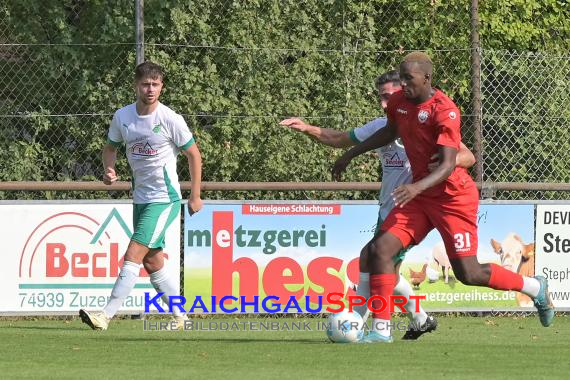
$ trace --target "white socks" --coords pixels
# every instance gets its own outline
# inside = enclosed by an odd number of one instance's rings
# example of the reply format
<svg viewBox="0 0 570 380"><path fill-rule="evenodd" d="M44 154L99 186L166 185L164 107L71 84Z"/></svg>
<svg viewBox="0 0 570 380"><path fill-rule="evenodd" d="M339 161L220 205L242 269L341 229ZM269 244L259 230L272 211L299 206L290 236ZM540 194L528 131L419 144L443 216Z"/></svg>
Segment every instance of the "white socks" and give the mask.
<svg viewBox="0 0 570 380"><path fill-rule="evenodd" d="M140 270L141 265L129 261L125 261L112 290L110 299L103 311L109 320L115 315L122 305L126 297L130 294L136 283ZM164 293L161 298L166 305L170 305L168 296L175 296L179 295L175 281L169 275L165 265L159 270L150 274L150 281L156 291ZM182 314L177 307L173 307L173 316L181 316Z"/></svg>
<svg viewBox="0 0 570 380"><path fill-rule="evenodd" d="M168 272L168 271L165 265L159 270L150 274L150 281L156 291L164 293L161 297L161 299L166 305L170 305L169 300L169 296L180 296L175 282ZM172 312L175 317L181 316L182 314L177 306L174 306Z"/></svg>
<svg viewBox="0 0 570 380"><path fill-rule="evenodd" d="M356 292L356 295L364 297L366 301L370 298L370 294L369 273L360 272L359 277L359 281ZM364 305L354 307L354 310L360 314L365 322L368 317L369 311L365 303Z"/></svg>
<svg viewBox="0 0 570 380"><path fill-rule="evenodd" d="M521 290L521 292L532 298L533 298L537 297L540 290L540 282L534 278L532 277L527 277L523 276L523 286Z"/></svg>
<svg viewBox="0 0 570 380"><path fill-rule="evenodd" d="M123 266L111 293L111 298L103 310L108 319L112 318L117 312L122 305L123 301L130 293L134 287L138 278L140 269L140 264L128 261L124 261Z"/></svg>
<svg viewBox="0 0 570 380"><path fill-rule="evenodd" d="M416 308L417 300L408 298L415 294L410 284L404 277L400 275L399 280L394 289L394 294L406 297L407 303L405 308L408 313L406 313L409 319L419 326L421 326L426 322L427 318L427 314L419 304L419 312L415 312Z"/></svg>
<svg viewBox="0 0 570 380"><path fill-rule="evenodd" d="M415 294L410 284L404 277L400 275L399 280L394 289L394 294L397 295L405 296L407 300L406 309L408 311L407 315L409 319L419 326L423 325L427 319L427 314L419 304L419 312L415 312L417 300L408 299L410 296ZM363 296L367 301L370 296L369 273L360 272L359 278L359 282L356 295ZM354 309L363 317L364 323L367 320L369 312L365 303L365 305L354 307ZM380 328L389 322L382 320L375 320L373 322L372 331L377 327ZM388 330L388 336L389 334L389 328Z"/></svg>

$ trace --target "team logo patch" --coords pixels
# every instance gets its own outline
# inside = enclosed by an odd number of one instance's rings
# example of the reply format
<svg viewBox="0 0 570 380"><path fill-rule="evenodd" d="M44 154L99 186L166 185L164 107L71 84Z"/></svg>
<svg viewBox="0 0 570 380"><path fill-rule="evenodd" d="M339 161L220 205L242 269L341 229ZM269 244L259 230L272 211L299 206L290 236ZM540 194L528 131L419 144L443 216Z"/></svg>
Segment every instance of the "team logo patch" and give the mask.
<svg viewBox="0 0 570 380"><path fill-rule="evenodd" d="M449 118L452 120L456 119L457 115L454 111L450 111L452 112L449 112Z"/></svg>
<svg viewBox="0 0 570 380"><path fill-rule="evenodd" d="M425 123L429 116L429 113L427 111L423 110L421 110L418 114L418 119L420 123Z"/></svg>
<svg viewBox="0 0 570 380"><path fill-rule="evenodd" d="M161 125L160 124L156 124L155 126L154 124L152 131L155 133L159 133L161 129Z"/></svg>

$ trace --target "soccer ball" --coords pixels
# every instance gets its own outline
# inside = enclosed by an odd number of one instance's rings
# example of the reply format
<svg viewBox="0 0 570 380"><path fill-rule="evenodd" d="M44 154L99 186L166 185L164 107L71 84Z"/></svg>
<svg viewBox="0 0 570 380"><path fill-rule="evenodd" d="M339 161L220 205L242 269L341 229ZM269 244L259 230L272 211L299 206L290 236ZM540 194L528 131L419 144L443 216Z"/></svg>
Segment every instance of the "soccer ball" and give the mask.
<svg viewBox="0 0 570 380"><path fill-rule="evenodd" d="M338 313L331 313L327 319L327 328L326 332L329 339L335 343L353 343L359 341L362 337L364 333L363 326L364 328L364 321L358 312L350 312L345 310Z"/></svg>

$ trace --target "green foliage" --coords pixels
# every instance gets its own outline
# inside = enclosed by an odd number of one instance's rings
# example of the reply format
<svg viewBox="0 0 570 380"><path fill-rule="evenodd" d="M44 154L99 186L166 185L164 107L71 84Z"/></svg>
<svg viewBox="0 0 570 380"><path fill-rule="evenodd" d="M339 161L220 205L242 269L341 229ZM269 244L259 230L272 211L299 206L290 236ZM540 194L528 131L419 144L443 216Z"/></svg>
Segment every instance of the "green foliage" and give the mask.
<svg viewBox="0 0 570 380"><path fill-rule="evenodd" d="M566 54L570 45L570 6L567 0L548 0L538 1L516 0L504 0L502 1L480 1L481 34L485 48L514 50L535 52L540 51L558 52Z"/></svg>
<svg viewBox="0 0 570 380"><path fill-rule="evenodd" d="M436 63L435 83L451 96L463 110L466 140L471 142L471 88L470 3L458 0L370 0L366 1L310 0L200 1L172 0L145 2L145 57L164 65L167 75L163 102L184 116L197 137L204 159L204 181L328 181L330 168L340 151L320 146L305 137L278 126L279 119L292 115L301 116L315 125L347 130L381 115L372 85L376 75L396 67L404 52L418 49L430 51ZM104 1L57 0L33 1L6 0L0 9L0 43L19 43L24 45L0 46L0 70L8 80L0 100L0 143L8 148L0 151L0 180L94 180L100 177L100 154L112 112L133 101L132 74L135 60L133 0ZM512 87L534 69L528 59L527 66L513 65L507 56L491 54L493 49L566 54L570 38L568 2L556 0L538 2L490 0L480 2L482 47L492 66L483 83L500 95L486 96L484 107L514 113L522 111L525 133L521 133L522 121L511 123L507 118L487 119L485 128L496 132L485 135L485 148L496 153L502 163L490 180L545 180L532 160L546 160L550 145L541 150L529 149L528 141L541 138L541 113L558 111L559 103L536 92L533 85L567 100L567 77L546 87L547 73L519 89ZM321 198L335 197L372 198L372 193L332 193L297 192L269 193L239 193L238 197ZM345 179L353 181L377 181L377 161L370 154L355 161ZM128 180L130 175L125 158L119 159L118 168L121 179ZM548 168L565 180L570 174L553 161ZM567 111L555 129L553 144L561 137ZM189 178L185 162L181 159L182 180ZM227 194L219 192L207 194L211 198L228 198ZM101 194L72 194L83 199ZM44 196L68 197L61 193Z"/></svg>

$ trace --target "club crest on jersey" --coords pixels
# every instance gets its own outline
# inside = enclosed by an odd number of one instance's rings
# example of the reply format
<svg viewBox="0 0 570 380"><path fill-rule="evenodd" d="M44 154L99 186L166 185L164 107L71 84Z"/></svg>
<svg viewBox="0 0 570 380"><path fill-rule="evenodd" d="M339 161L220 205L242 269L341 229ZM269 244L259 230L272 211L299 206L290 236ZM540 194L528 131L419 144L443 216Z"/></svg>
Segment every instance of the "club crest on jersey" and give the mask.
<svg viewBox="0 0 570 380"><path fill-rule="evenodd" d="M418 114L418 119L420 123L425 123L429 116L429 113L426 111L424 110L420 110Z"/></svg>
<svg viewBox="0 0 570 380"><path fill-rule="evenodd" d="M456 119L457 115L454 111L450 111L452 112L449 112L449 118L452 120Z"/></svg>

